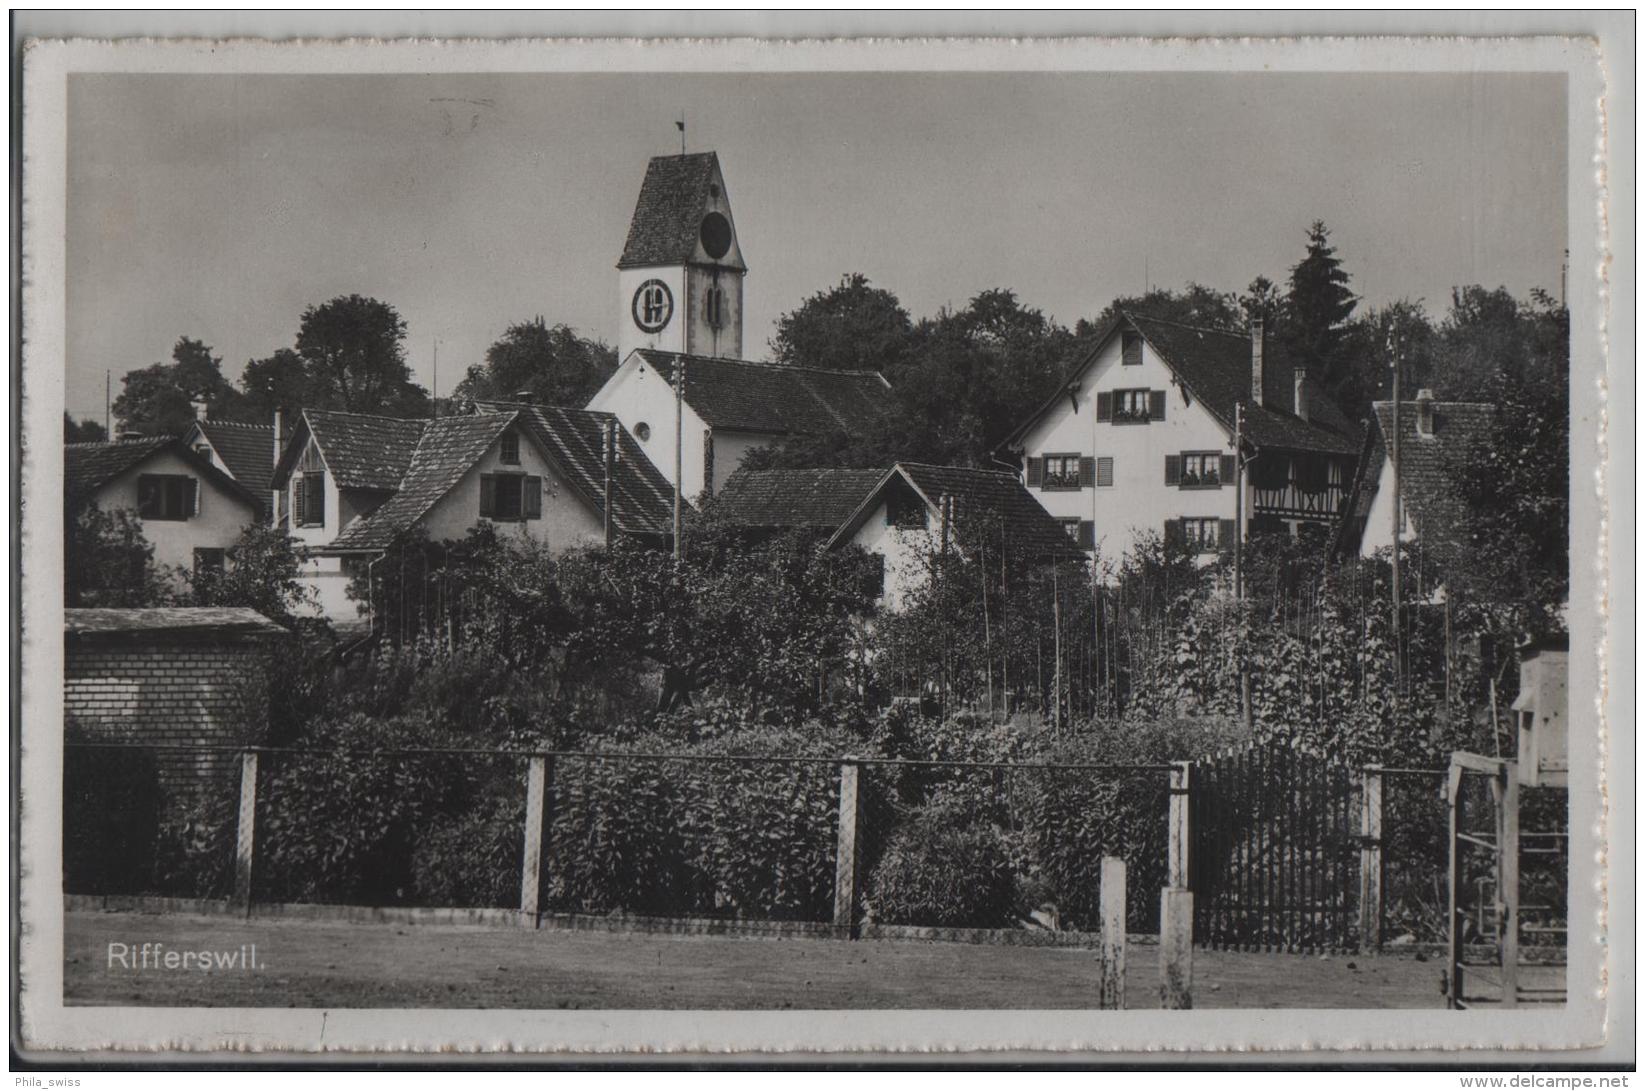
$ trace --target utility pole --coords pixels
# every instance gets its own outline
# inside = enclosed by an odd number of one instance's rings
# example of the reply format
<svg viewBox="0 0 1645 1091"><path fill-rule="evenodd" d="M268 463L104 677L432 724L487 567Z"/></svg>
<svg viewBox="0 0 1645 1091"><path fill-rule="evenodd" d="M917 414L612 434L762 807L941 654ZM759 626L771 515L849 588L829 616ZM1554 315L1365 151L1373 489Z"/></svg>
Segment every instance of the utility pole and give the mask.
<svg viewBox="0 0 1645 1091"><path fill-rule="evenodd" d="M685 381L686 362L683 355L676 358L675 387L675 464L673 500L673 554L676 564L683 560L682 478L683 470L683 389Z"/></svg>
<svg viewBox="0 0 1645 1091"><path fill-rule="evenodd" d="M1236 406L1234 440L1235 456L1236 512L1233 550L1234 564L1234 590L1241 627L1245 626L1243 564L1243 541L1245 534L1246 482L1245 461L1243 451L1243 402L1237 402ZM1254 713L1251 700L1250 677L1242 640L1242 647L1239 673L1240 699L1243 718L1248 733L1254 732Z"/></svg>
<svg viewBox="0 0 1645 1091"><path fill-rule="evenodd" d="M605 546L609 549L613 541L614 520L613 507L614 492L613 484L617 442L617 423L614 417L605 422L603 451L604 471L604 510L603 529Z"/></svg>
<svg viewBox="0 0 1645 1091"><path fill-rule="evenodd" d="M1053 718L1054 734L1060 737L1063 726L1063 712L1061 699L1063 683L1063 661L1061 645L1060 612L1060 591L1056 561L1053 561L1053 616L1054 638L1053 705Z"/></svg>
<svg viewBox="0 0 1645 1091"><path fill-rule="evenodd" d="M438 339L434 338L433 343L432 355L431 406L431 417L438 419Z"/></svg>
<svg viewBox="0 0 1645 1091"><path fill-rule="evenodd" d="M111 424L111 370L106 370L105 383L105 441L114 439Z"/></svg>
<svg viewBox="0 0 1645 1091"><path fill-rule="evenodd" d="M1402 592L1400 540L1403 519L1400 452L1401 420L1400 386L1401 370L1400 350L1395 332L1390 328L1387 341L1392 373L1392 423L1390 444L1392 468L1392 486L1391 611L1391 640L1394 657L1395 689L1396 700L1403 690L1404 680L1402 627Z"/></svg>

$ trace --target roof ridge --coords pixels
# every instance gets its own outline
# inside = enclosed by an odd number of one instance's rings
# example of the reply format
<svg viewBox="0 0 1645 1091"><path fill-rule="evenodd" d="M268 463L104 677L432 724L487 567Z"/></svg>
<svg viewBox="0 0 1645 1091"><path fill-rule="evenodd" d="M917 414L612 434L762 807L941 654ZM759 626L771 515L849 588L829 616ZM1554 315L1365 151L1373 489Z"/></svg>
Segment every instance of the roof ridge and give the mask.
<svg viewBox="0 0 1645 1091"><path fill-rule="evenodd" d="M171 436L150 436L136 439L98 440L66 442L63 446L81 448L130 446L134 447L139 445L174 441L177 437Z"/></svg>
<svg viewBox="0 0 1645 1091"><path fill-rule="evenodd" d="M313 409L305 407L301 411L305 415L318 413L329 416L344 416L368 419L422 424L438 418L406 418L344 410L324 409Z"/></svg>
<svg viewBox="0 0 1645 1091"><path fill-rule="evenodd" d="M215 426L220 425L272 430L272 424L264 424L234 420L208 418L197 421L198 424Z"/></svg>
<svg viewBox="0 0 1645 1091"><path fill-rule="evenodd" d="M1120 313L1131 319L1137 318L1185 329L1243 339L1249 335L1248 331L1199 325L1121 308Z"/></svg>
<svg viewBox="0 0 1645 1091"><path fill-rule="evenodd" d="M635 351L655 353L673 358L683 358L689 361L703 361L713 363L743 364L767 369L815 373L820 374L850 376L865 375L881 377L882 373L878 370L859 369L825 368L808 365L786 364L769 361L752 360L741 358L706 356L699 354L675 352L670 350L644 348Z"/></svg>
<svg viewBox="0 0 1645 1091"><path fill-rule="evenodd" d="M1496 403L1454 400L1444 400L1435 398L1429 403L1436 406L1460 406L1495 410L1497 407ZM1380 406L1389 406L1395 403L1391 399L1375 400L1371 403L1373 407ZM1419 404L1420 399L1400 399L1399 404L1404 405L1409 404L1414 405Z"/></svg>
<svg viewBox="0 0 1645 1091"><path fill-rule="evenodd" d="M894 465L909 466L931 469L950 470L972 473L981 473L992 474L1017 480L1017 475L1006 471L983 468L928 463L906 460L900 460Z"/></svg>

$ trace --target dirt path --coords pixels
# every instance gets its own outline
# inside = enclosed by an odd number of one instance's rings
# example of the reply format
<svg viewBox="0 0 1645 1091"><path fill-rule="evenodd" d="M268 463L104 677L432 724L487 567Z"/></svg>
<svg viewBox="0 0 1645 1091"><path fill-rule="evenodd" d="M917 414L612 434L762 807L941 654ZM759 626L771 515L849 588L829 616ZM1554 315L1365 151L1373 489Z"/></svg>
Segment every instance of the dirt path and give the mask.
<svg viewBox="0 0 1645 1091"><path fill-rule="evenodd" d="M65 999L70 1004L158 1006L723 1009L952 1008L1088 1008L1096 1001L1096 951L894 941L784 940L253 920L127 913L73 912L66 915ZM1200 951L1194 961L1196 1008L1442 1008L1439 963L1397 958L1312 957ZM217 970L136 968L144 942L178 953L208 949L234 953L255 943L258 968ZM1127 997L1130 1008L1155 1007L1159 982L1156 946L1134 945L1128 951ZM126 944L132 969L110 964L110 944Z"/></svg>

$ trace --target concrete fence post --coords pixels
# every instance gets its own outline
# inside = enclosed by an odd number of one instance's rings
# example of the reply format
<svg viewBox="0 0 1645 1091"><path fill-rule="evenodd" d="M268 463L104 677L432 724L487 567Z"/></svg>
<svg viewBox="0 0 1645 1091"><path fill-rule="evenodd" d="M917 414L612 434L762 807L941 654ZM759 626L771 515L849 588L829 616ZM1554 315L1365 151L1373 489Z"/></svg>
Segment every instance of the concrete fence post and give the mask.
<svg viewBox="0 0 1645 1091"><path fill-rule="evenodd" d="M1189 888L1191 763L1186 761L1173 762L1170 774L1170 791L1168 837L1168 866L1167 885L1173 888L1185 889Z"/></svg>
<svg viewBox="0 0 1645 1091"><path fill-rule="evenodd" d="M258 764L258 753L254 750L247 750L242 754L236 844L236 862L233 901L235 907L249 915L253 872Z"/></svg>
<svg viewBox="0 0 1645 1091"><path fill-rule="evenodd" d="M1099 901L1100 905L1101 929L1099 1010L1122 1010L1125 1006L1126 943L1126 865L1123 859L1105 855L1101 861Z"/></svg>
<svg viewBox="0 0 1645 1091"><path fill-rule="evenodd" d="M534 755L529 759L526 788L526 807L521 882L520 908L522 915L529 916L535 925L538 917L541 882L540 872L544 830L547 759L544 755Z"/></svg>
<svg viewBox="0 0 1645 1091"><path fill-rule="evenodd" d="M1378 953L1382 945L1381 927L1383 891L1382 831L1383 815L1383 772L1381 766L1366 766L1362 773L1360 816L1361 847L1360 852L1359 913L1360 950L1365 953Z"/></svg>
<svg viewBox="0 0 1645 1091"><path fill-rule="evenodd" d="M834 919L834 926L850 935L855 923L856 882L859 812L859 765L856 761L848 759L840 763Z"/></svg>
<svg viewBox="0 0 1645 1091"><path fill-rule="evenodd" d="M1160 944L1161 1007L1165 1009L1188 1009L1192 1008L1193 924L1193 893L1187 889L1165 888L1161 893Z"/></svg>

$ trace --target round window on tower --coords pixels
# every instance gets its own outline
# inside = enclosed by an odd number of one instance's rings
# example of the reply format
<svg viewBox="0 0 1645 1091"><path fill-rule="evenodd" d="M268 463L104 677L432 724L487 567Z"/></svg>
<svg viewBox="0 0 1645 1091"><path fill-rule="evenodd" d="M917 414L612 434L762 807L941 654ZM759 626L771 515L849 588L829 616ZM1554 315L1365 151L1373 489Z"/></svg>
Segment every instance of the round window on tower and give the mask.
<svg viewBox="0 0 1645 1091"><path fill-rule="evenodd" d="M634 433L639 440L643 442L648 441L651 435L651 430L648 423L644 422L640 422L635 425Z"/></svg>
<svg viewBox="0 0 1645 1091"><path fill-rule="evenodd" d="M716 211L708 213L700 223L700 239L704 250L710 258L716 261L725 256L731 246L732 234L730 223L724 215Z"/></svg>

